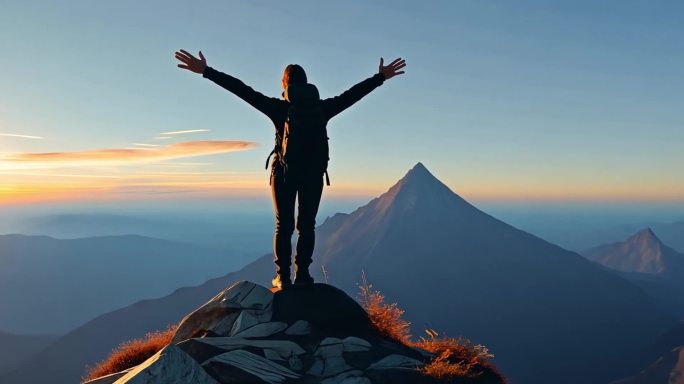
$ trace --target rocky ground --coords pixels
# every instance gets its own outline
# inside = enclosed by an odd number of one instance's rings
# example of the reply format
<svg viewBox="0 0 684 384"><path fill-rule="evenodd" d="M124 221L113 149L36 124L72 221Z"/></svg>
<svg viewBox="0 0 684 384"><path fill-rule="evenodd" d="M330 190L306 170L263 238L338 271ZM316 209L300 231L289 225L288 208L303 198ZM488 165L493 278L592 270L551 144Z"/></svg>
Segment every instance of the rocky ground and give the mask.
<svg viewBox="0 0 684 384"><path fill-rule="evenodd" d="M443 382L422 374L420 368L434 357L426 351L410 347L381 335L375 328L363 308L341 290L326 284L290 288L273 293L269 289L243 280L221 292L206 304L184 318L169 345L137 367L90 381L87 384L138 383L312 383L336 384L405 383L432 383ZM480 377L447 382L470 383L502 383L498 376L485 374Z"/></svg>

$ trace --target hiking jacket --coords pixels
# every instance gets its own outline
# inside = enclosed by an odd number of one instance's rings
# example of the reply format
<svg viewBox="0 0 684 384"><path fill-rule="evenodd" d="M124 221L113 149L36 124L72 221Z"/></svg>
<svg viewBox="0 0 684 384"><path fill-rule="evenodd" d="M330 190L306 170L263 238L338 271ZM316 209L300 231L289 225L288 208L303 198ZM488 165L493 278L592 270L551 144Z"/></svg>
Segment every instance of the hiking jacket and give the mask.
<svg viewBox="0 0 684 384"><path fill-rule="evenodd" d="M210 80L239 97L258 110L266 115L271 120L275 127L277 132L282 131L285 124L290 103L286 100L267 96L253 89L238 79L207 66L203 73L203 77ZM381 72L374 75L360 82L338 96L321 100L320 104L326 125L329 120L361 99L383 83L385 79Z"/></svg>

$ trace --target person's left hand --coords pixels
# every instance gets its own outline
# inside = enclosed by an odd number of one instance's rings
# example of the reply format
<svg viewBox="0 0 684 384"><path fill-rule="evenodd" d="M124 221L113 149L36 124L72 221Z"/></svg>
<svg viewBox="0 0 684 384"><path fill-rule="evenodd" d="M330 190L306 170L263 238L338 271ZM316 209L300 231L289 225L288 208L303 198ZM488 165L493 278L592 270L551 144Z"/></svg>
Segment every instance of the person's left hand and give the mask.
<svg viewBox="0 0 684 384"><path fill-rule="evenodd" d="M380 59L379 72L384 76L385 80L389 79L397 75L404 74L406 71L398 71L405 67L406 63L404 59L400 58L395 59L394 61L387 66L384 66L384 59L381 57Z"/></svg>

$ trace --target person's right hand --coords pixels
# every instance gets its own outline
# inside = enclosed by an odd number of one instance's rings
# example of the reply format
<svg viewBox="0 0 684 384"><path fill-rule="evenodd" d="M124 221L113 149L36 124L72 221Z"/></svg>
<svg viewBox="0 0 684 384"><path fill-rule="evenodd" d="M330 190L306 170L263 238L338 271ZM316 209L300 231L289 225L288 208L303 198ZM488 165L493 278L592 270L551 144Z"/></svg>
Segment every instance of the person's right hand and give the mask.
<svg viewBox="0 0 684 384"><path fill-rule="evenodd" d="M207 64L206 60L201 51L199 51L199 59L195 57L191 54L186 51L181 49L180 51L175 51L175 58L184 63L176 65L180 68L186 69L195 73L202 74L206 68Z"/></svg>

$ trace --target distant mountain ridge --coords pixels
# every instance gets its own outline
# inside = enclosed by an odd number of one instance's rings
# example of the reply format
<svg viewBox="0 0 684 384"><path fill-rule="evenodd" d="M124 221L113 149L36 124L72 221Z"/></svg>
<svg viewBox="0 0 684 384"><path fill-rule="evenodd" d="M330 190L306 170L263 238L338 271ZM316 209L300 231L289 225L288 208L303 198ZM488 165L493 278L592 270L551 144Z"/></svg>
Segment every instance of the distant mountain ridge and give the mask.
<svg viewBox="0 0 684 384"><path fill-rule="evenodd" d="M7 371L11 370L14 366L30 356L38 352L57 339L57 335L16 335L0 331L0 374Z"/></svg>
<svg viewBox="0 0 684 384"><path fill-rule="evenodd" d="M684 255L665 245L660 240L650 228L646 228L631 236L623 241L594 248L584 253L586 257L605 266L621 272L649 274L665 276L684 273Z"/></svg>
<svg viewBox="0 0 684 384"><path fill-rule="evenodd" d="M679 316L684 316L684 263L684 254L678 252L663 243L650 228L646 228L629 237L623 241L599 246L583 253L585 257L609 269L632 282L654 297Z"/></svg>
<svg viewBox="0 0 684 384"><path fill-rule="evenodd" d="M448 188L419 163L385 193L349 214L334 215L319 226L312 270L318 281L327 281L354 296L363 270L372 285L407 312L416 336L429 327L451 336L461 335L488 346L496 356L495 362L512 381L530 384L548 384L550 377L557 384L601 384L624 376L642 348L675 323L675 319L640 289L580 256L513 227L477 209ZM64 373L68 367L72 379L77 373L76 359L59 365L59 356L82 357L81 364L90 363L106 354L105 344L111 348L121 341L139 335L145 327L148 331L178 320L190 305L197 306L234 280L248 280L267 285L274 272L272 254L267 254L240 270L197 287L185 289L159 300L151 300L104 315L76 330L53 345L48 352L38 355L13 375L0 377L0 381L14 383L17 377L40 379L40 375L55 374L55 363ZM98 335L109 339L87 341L84 335ZM37 363L46 367L45 372L29 372Z"/></svg>
<svg viewBox="0 0 684 384"><path fill-rule="evenodd" d="M0 235L0 329L14 333L29 334L62 334L104 312L127 305L146 297L159 297L167 294L179 286L199 283L215 276L215 265L225 266L225 270L235 269L241 265L222 251L174 241L164 240L135 235L105 236L76 239L57 239L46 236ZM44 315L50 313L50 321L46 323Z"/></svg>

